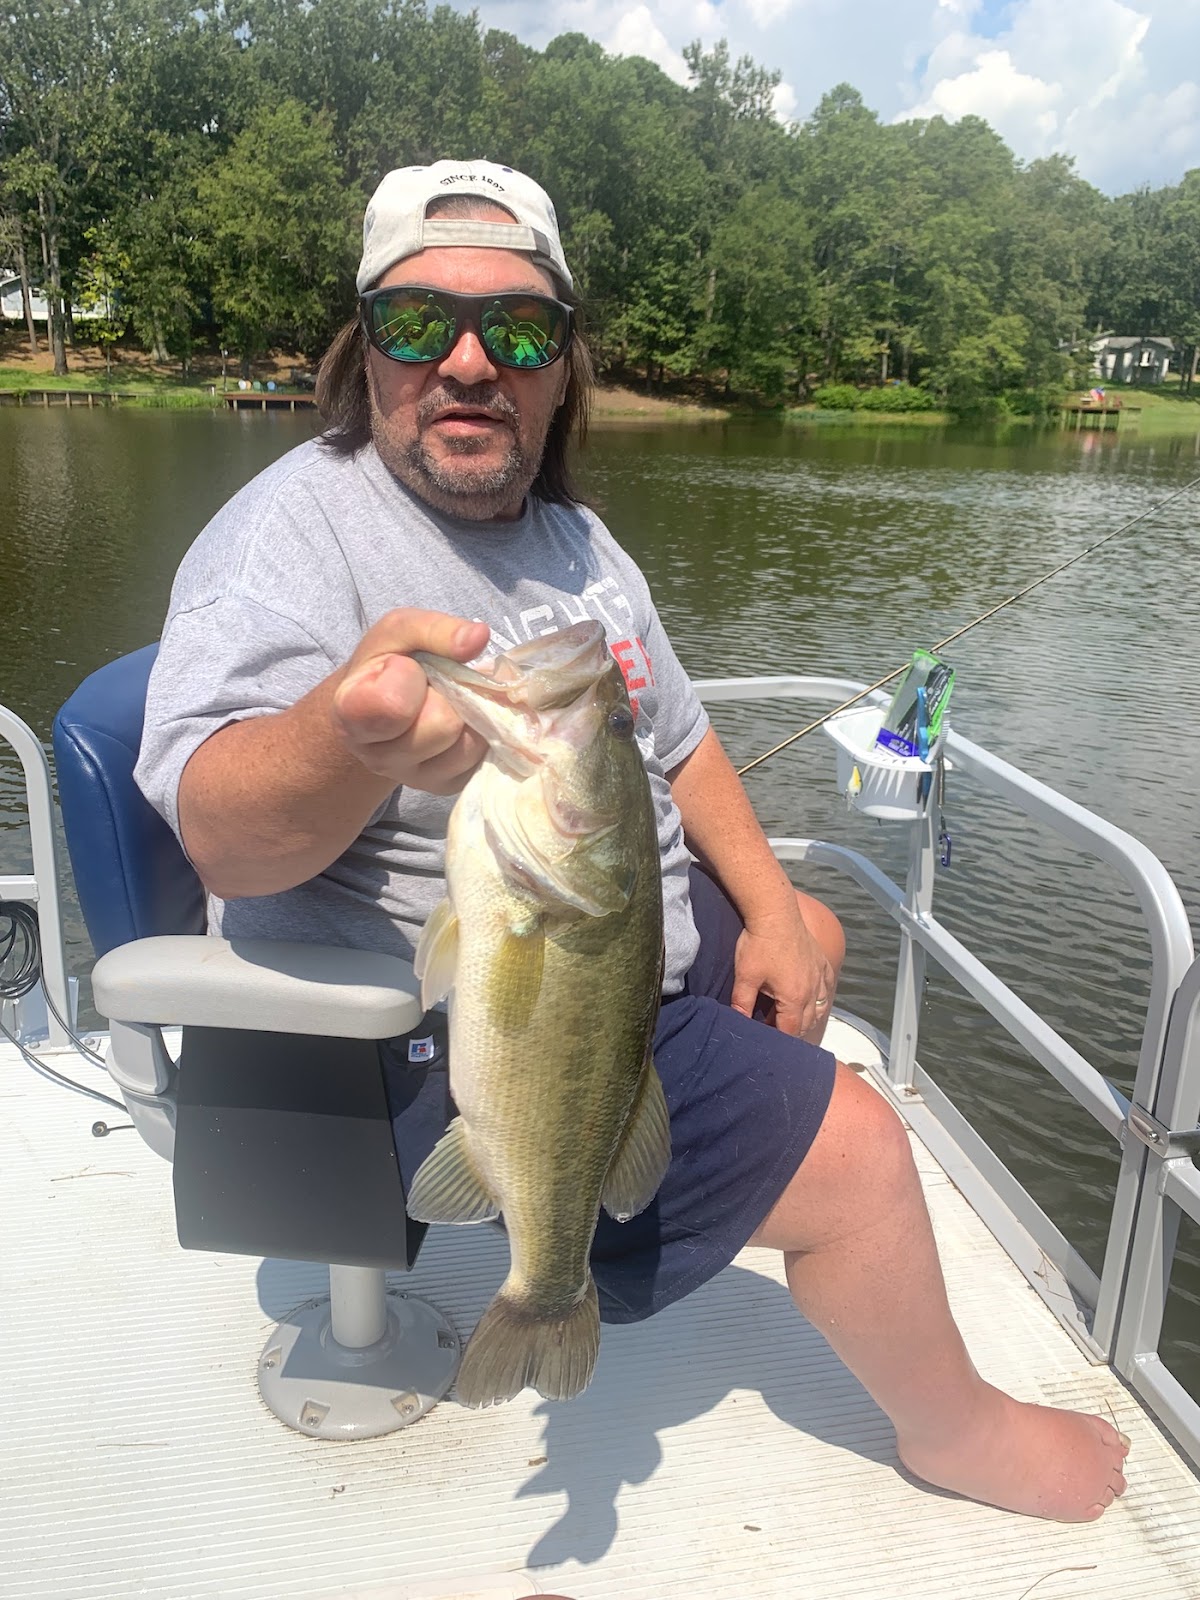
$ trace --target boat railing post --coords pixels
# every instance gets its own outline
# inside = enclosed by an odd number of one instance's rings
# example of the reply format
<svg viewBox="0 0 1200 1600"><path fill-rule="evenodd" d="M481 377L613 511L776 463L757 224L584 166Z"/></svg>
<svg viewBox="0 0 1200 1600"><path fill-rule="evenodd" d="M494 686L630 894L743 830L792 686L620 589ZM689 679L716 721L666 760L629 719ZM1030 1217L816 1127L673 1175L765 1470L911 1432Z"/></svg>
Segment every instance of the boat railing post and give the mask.
<svg viewBox="0 0 1200 1600"><path fill-rule="evenodd" d="M1180 1126L1178 1118L1183 1113L1174 1101L1179 1088L1172 1074L1183 1070L1179 1060L1172 1067L1172 1030L1177 1028L1186 985L1196 980L1194 962L1179 975L1184 953L1178 940L1173 940L1161 907L1155 905L1147 918L1152 953L1151 984L1131 1100L1132 1109L1171 1128ZM1098 1346L1114 1355L1119 1321L1133 1264L1134 1236L1145 1207L1146 1194L1161 1178L1161 1168L1154 1163L1155 1145L1130 1133L1131 1124L1126 1124L1092 1331ZM1194 1122L1196 1108L1193 1103L1191 1117Z"/></svg>
<svg viewBox="0 0 1200 1600"><path fill-rule="evenodd" d="M30 727L0 704L0 737L13 747L21 763L27 799L33 869L32 881L14 880L14 897L33 901L37 909L43 988L61 1017L71 1024L74 1020L63 938L59 892L59 857L55 833L51 777L44 748ZM48 1008L48 1035L51 1049L67 1049L70 1040L61 1023ZM0 875L0 900L5 900L4 877Z"/></svg>
<svg viewBox="0 0 1200 1600"><path fill-rule="evenodd" d="M1170 1169L1179 1163L1194 1171L1191 1159L1200 1153L1200 960L1196 960L1180 985L1173 1008L1153 1105L1131 1103L1125 1130L1126 1151L1132 1147L1140 1153L1141 1180L1123 1295L1116 1320L1112 1359L1117 1371L1131 1380L1139 1363L1157 1354L1182 1209L1168 1194Z"/></svg>
<svg viewBox="0 0 1200 1600"><path fill-rule="evenodd" d="M926 957L924 948L914 939L907 926L907 919L926 920L931 916L936 858L933 807L927 798L922 814L909 825L909 856L905 898L905 920L901 922L900 950L891 1029L891 1049L888 1062L888 1077L900 1093L914 1093L920 1010L925 984Z"/></svg>

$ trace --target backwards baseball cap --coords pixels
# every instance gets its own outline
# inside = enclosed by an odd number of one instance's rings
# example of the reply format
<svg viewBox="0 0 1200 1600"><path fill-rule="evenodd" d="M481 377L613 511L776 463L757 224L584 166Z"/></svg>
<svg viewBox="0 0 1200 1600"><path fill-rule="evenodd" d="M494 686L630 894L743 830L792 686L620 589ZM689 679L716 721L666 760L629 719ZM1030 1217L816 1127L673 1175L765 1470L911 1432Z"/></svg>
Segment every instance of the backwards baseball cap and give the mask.
<svg viewBox="0 0 1200 1600"><path fill-rule="evenodd" d="M428 166L413 166L390 171L382 180L368 204L363 223L364 248L356 280L359 293L367 291L393 264L426 248L449 245L500 248L525 252L569 287L574 283L565 261L554 207L547 193L529 177L509 167L485 161L462 162L443 160ZM447 195L468 195L489 201L512 214L513 224L462 217L426 217L426 213L433 200Z"/></svg>

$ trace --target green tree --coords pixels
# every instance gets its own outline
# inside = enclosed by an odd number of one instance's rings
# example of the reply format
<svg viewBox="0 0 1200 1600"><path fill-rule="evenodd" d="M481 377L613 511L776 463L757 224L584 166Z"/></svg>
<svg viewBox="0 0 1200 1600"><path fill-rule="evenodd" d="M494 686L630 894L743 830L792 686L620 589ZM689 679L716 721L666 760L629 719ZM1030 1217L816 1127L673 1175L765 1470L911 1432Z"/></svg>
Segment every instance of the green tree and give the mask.
<svg viewBox="0 0 1200 1600"><path fill-rule="evenodd" d="M900 260L893 235L897 220L905 215L890 204L888 170L892 141L854 89L842 84L824 97L799 135L801 194L811 222L815 282L812 363L823 378L862 377L875 369L885 331L897 320L891 300L879 292L880 283L891 283Z"/></svg>
<svg viewBox="0 0 1200 1600"><path fill-rule="evenodd" d="M31 280L28 263L27 246L29 221L16 196L0 197L0 257L16 268L20 283L22 306L31 353L36 356L39 352L39 344L31 304Z"/></svg>
<svg viewBox="0 0 1200 1600"><path fill-rule="evenodd" d="M50 339L57 374L66 371L67 297L75 264L87 253L86 230L114 218L131 192L148 179L150 145L210 126L215 115L213 87L228 51L204 0L12 0L0 33L0 184L35 218L44 287L50 309Z"/></svg>
<svg viewBox="0 0 1200 1600"><path fill-rule="evenodd" d="M358 202L345 191L327 114L310 112L295 100L284 100L276 106L261 108L224 154L199 176L197 229L206 248L213 306L224 341L239 351L246 377L252 360L279 340L292 340L302 349L314 349L336 317L353 266Z"/></svg>
<svg viewBox="0 0 1200 1600"><path fill-rule="evenodd" d="M775 400L794 379L802 354L803 332L811 320L813 293L808 222L800 205L781 196L774 185L762 185L746 193L716 231L706 259L709 270L703 317L694 340L698 366L708 372L723 371L726 389L755 391Z"/></svg>
<svg viewBox="0 0 1200 1600"><path fill-rule="evenodd" d="M89 252L80 263L75 275L75 293L92 334L104 351L107 381L111 382L111 351L125 331L129 318L123 299L131 273L131 261L118 242L110 226L101 225L85 230L84 240Z"/></svg>
<svg viewBox="0 0 1200 1600"><path fill-rule="evenodd" d="M1182 387L1189 393L1193 386L1200 353L1200 167L1189 171L1173 194L1169 208L1167 242L1170 258L1170 271L1175 303L1171 331L1181 344Z"/></svg>
<svg viewBox="0 0 1200 1600"><path fill-rule="evenodd" d="M35 215L41 254L42 279L49 308L49 337L57 376L67 372L64 285L64 240L79 222L88 188L102 168L111 124L110 75L118 59L125 17L118 5L101 0L85 8L73 0L15 0L6 10L0 37L0 184Z"/></svg>
<svg viewBox="0 0 1200 1600"><path fill-rule="evenodd" d="M179 361L186 378L195 341L197 317L207 292L204 251L199 232L198 167L182 159L174 171L129 196L114 222L126 244L128 267L123 298L139 340L161 364L173 357Z"/></svg>

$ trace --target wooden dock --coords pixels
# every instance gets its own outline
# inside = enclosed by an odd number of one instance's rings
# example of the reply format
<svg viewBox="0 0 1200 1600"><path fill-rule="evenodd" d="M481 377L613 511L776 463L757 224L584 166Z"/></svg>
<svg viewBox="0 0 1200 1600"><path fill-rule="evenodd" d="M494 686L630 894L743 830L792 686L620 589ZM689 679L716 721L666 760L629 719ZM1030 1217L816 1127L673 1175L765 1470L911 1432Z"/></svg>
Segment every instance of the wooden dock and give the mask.
<svg viewBox="0 0 1200 1600"><path fill-rule="evenodd" d="M154 391L104 391L30 388L0 390L0 406L55 406L96 408L123 401L146 401L154 399ZM219 395L211 385L208 391L214 402L222 398L226 406L234 410L294 410L316 406L313 394L297 393L238 391Z"/></svg>
<svg viewBox="0 0 1200 1600"><path fill-rule="evenodd" d="M81 406L92 408L98 405L110 405L117 401L147 399L147 395L143 393L112 391L86 391L66 389L32 389L13 389L0 391L0 405L39 405L43 407L56 406Z"/></svg>
<svg viewBox="0 0 1200 1600"><path fill-rule="evenodd" d="M1092 429L1105 430L1118 428L1122 415L1138 415L1142 407L1124 405L1119 401L1115 403L1085 402L1080 401L1063 405L1057 408L1065 426L1080 429Z"/></svg>
<svg viewBox="0 0 1200 1600"><path fill-rule="evenodd" d="M315 398L310 394L288 394L277 392L238 391L224 394L225 405L235 411L248 410L269 410L306 408L316 406Z"/></svg>

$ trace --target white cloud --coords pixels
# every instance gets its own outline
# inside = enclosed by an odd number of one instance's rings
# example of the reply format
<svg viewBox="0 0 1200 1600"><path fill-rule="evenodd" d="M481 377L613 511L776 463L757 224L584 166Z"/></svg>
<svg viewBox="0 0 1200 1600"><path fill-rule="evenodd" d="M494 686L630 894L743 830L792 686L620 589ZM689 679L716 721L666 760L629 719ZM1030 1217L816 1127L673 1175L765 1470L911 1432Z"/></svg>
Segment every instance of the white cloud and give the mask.
<svg viewBox="0 0 1200 1600"><path fill-rule="evenodd" d="M634 55L641 56L655 63L676 82L686 84L689 78L687 66L682 55L671 48L665 35L655 21L647 5L641 4L622 14L609 34L600 40L611 54L621 56Z"/></svg>
<svg viewBox="0 0 1200 1600"><path fill-rule="evenodd" d="M580 30L614 53L646 55L677 81L687 81L681 50L697 38L708 48L724 37L734 58L744 54L782 75L774 109L782 119L805 118L823 94L841 81L853 84L884 121L938 113L953 119L969 113L987 118L1024 161L1058 149L1074 155L1081 174L1109 192L1121 192L1141 183L1175 183L1189 167L1200 167L1200 0L853 0L557 0L453 0L464 10L477 8L484 26L504 28L539 49L560 33Z"/></svg>
<svg viewBox="0 0 1200 1600"><path fill-rule="evenodd" d="M1188 165L1200 165L1200 120L1196 116L1197 85L1184 75L1186 62L1173 56L1155 23L1160 18L1177 18L1180 7L1169 0L1139 0L1138 6L1118 0L1018 0L1004 16L1005 26L988 37L956 25L944 34L930 54L909 105L899 111L899 117L942 115L955 119L972 112L989 120L1021 158L1029 160L1058 150L1074 155L1081 174L1113 192L1144 182L1175 182ZM1200 2L1183 0L1192 15L1190 61L1200 60Z"/></svg>
<svg viewBox="0 0 1200 1600"><path fill-rule="evenodd" d="M777 119L787 124L796 119L798 108L798 98L794 89L788 82L781 80L774 90L772 98L772 109Z"/></svg>
<svg viewBox="0 0 1200 1600"><path fill-rule="evenodd" d="M745 0L752 19L758 28L765 29L778 22L796 7L797 0Z"/></svg>
<svg viewBox="0 0 1200 1600"><path fill-rule="evenodd" d="M929 118L938 114L955 121L969 114L982 117L1003 133L1011 137L1013 128L1022 129L1028 138L1031 129L1041 136L1053 135L1058 123L1055 107L1062 97L1062 86L1017 71L1007 50L987 49L978 52L973 70L938 80L923 103L904 113L905 117Z"/></svg>

